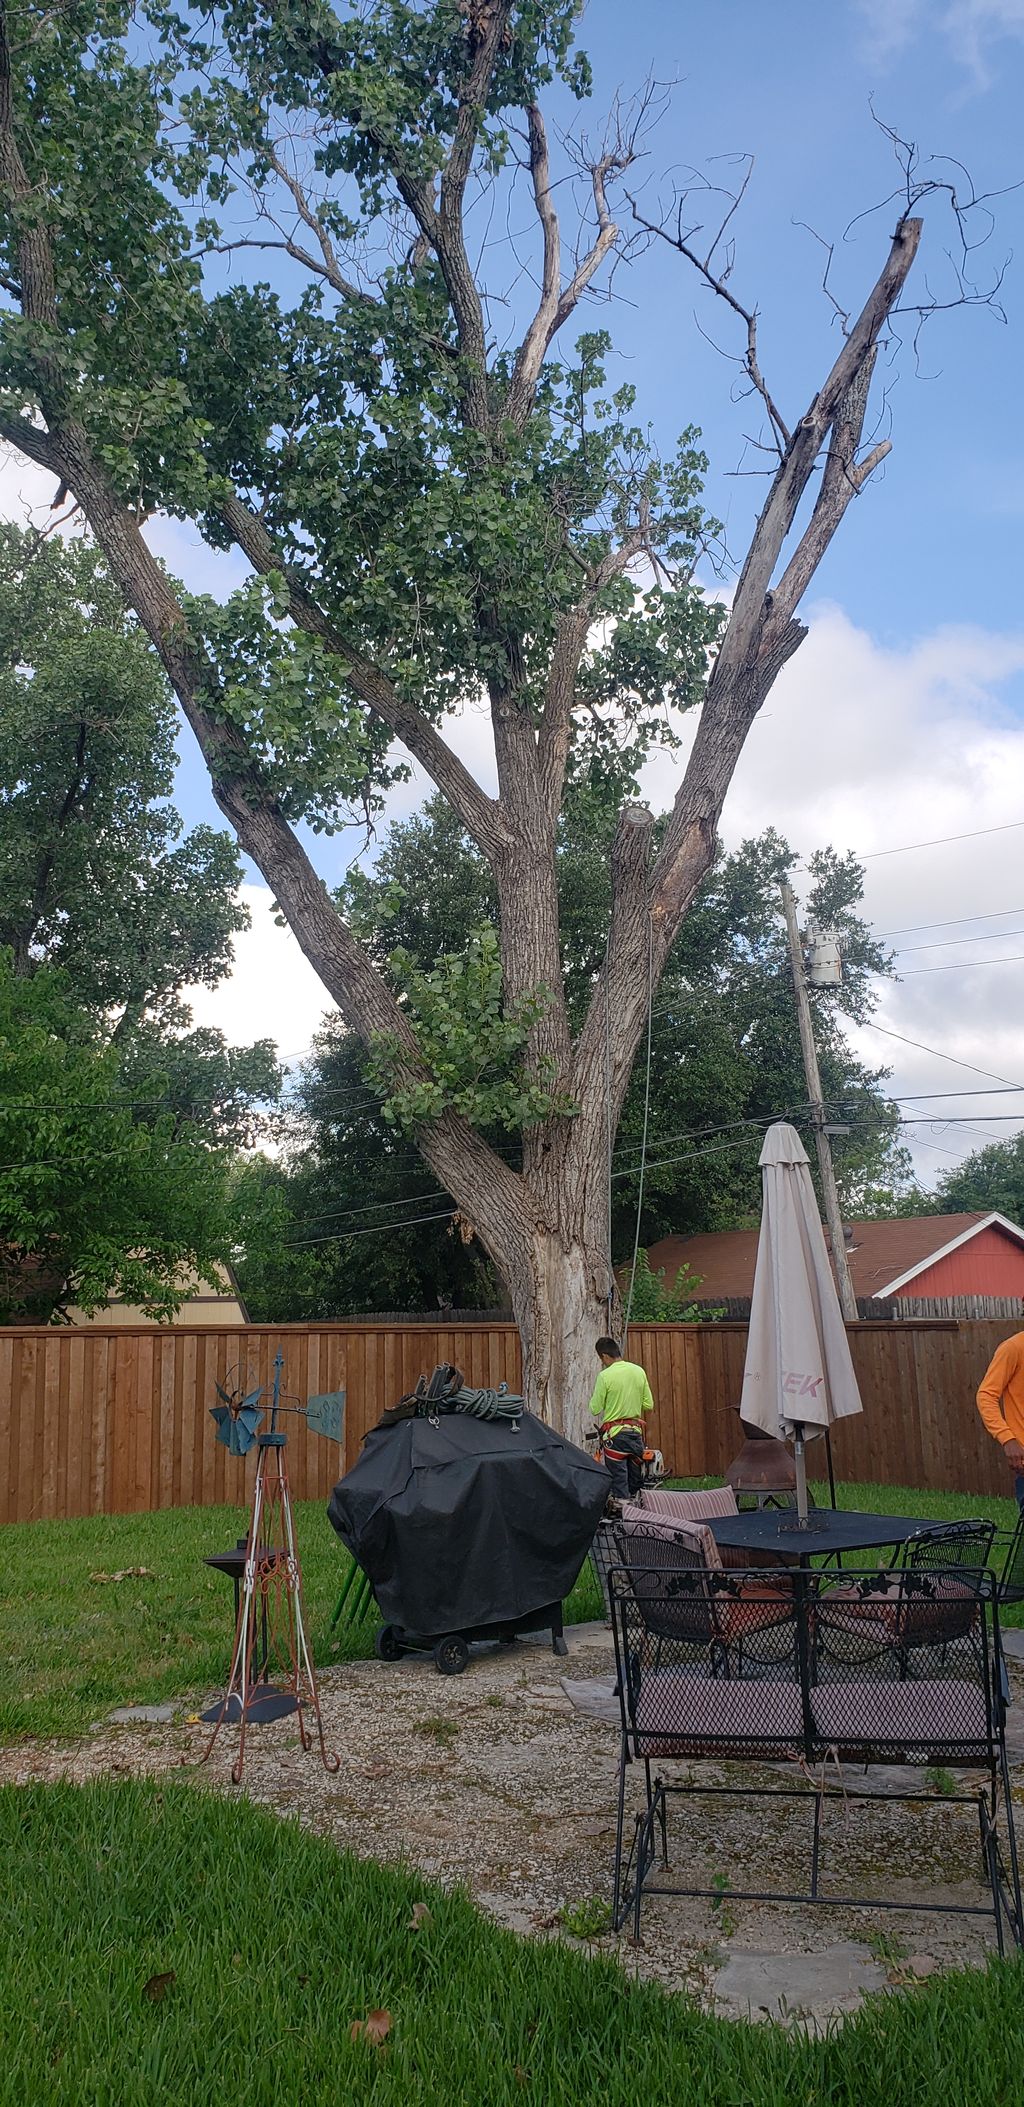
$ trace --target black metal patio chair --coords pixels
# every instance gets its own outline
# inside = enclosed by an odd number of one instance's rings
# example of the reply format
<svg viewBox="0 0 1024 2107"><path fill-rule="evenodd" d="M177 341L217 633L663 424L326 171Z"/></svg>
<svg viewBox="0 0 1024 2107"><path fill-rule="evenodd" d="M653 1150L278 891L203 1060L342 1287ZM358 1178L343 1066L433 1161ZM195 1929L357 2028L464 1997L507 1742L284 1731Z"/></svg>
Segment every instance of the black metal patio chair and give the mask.
<svg viewBox="0 0 1024 2107"><path fill-rule="evenodd" d="M749 1647L756 1634L784 1628L790 1617L792 1582L790 1574L774 1568L770 1578L763 1572L748 1588L746 1572L735 1587L724 1586L725 1575L710 1528L700 1523L678 1523L657 1516L617 1523L614 1533L620 1562L634 1587L641 1588L647 1632L659 1648L663 1639L688 1642L703 1650L711 1675L728 1678L756 1666ZM773 1641L768 1659L774 1659L778 1647Z"/></svg>
<svg viewBox="0 0 1024 2107"><path fill-rule="evenodd" d="M979 1579L987 1571L995 1525L985 1519L924 1528L905 1541L898 1564L855 1579L846 1570L837 1587L830 1588L830 1600L849 1603L849 1614L834 1635L837 1642L841 1629L848 1664L894 1646L903 1676L910 1675L916 1653L969 1636L976 1623Z"/></svg>
<svg viewBox="0 0 1024 2107"><path fill-rule="evenodd" d="M830 1586L825 1574L801 1573L784 1605L777 1594L771 1612L787 1619L789 1643L754 1677L712 1674L701 1616L698 1575L679 1573L667 1602L664 1568L634 1566L611 1573L621 1724L613 1908L616 1929L632 1914L637 1936L644 1894L723 1897L722 1885L683 1884L669 1883L668 1802L677 1795L809 1799L813 1804L809 1887L782 1892L736 1887L723 1891L738 1900L797 1902L871 1909L930 1909L993 1919L1000 1952L1007 1932L1016 1945L1022 1944L1021 1892L1005 1744L1006 1684L998 1637L998 1605L990 1576L962 1570L972 1614L920 1638L920 1672L908 1680L895 1631L868 1661L848 1658L851 1640L862 1636L858 1602ZM966 1780L940 1799L976 1809L987 1898L976 1904L822 1892L821 1817L826 1801L937 1801L933 1792L879 1792L838 1774L844 1764L870 1769L871 1765L960 1766L986 1773L979 1788ZM711 1576L717 1611L730 1602L737 1618L751 1617L768 1590L764 1572ZM644 1794L627 1850L625 1817L626 1777L632 1762L643 1766ZM802 1764L804 1783L786 1783L766 1772L763 1785L750 1783L750 1762L778 1765L791 1759ZM744 1764L737 1782L700 1784L693 1773L700 1762ZM654 1764L684 1762L682 1775L654 1775Z"/></svg>

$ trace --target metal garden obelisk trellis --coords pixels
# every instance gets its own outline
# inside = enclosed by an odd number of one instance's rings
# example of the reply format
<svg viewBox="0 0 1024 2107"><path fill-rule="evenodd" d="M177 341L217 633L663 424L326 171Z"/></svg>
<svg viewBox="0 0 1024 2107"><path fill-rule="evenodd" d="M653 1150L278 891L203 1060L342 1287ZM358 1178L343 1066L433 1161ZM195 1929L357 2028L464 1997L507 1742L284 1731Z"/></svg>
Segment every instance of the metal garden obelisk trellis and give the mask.
<svg viewBox="0 0 1024 2107"><path fill-rule="evenodd" d="M212 1409L220 1440L233 1454L244 1455L256 1443L258 1454L231 1671L225 1695L201 1717L214 1728L201 1761L207 1761L224 1724L239 1724L239 1745L230 1776L236 1784L242 1780L248 1725L296 1715L303 1750L313 1747L309 1721L314 1721L321 1759L328 1772L338 1771L340 1758L326 1747L315 1672L304 1625L301 1579L286 1461L287 1436L278 1423L285 1412L302 1414L310 1430L341 1442L344 1393L312 1398L305 1406L282 1399L283 1355L276 1354L269 1430L259 1433L261 1389L245 1395L217 1386L222 1403Z"/></svg>

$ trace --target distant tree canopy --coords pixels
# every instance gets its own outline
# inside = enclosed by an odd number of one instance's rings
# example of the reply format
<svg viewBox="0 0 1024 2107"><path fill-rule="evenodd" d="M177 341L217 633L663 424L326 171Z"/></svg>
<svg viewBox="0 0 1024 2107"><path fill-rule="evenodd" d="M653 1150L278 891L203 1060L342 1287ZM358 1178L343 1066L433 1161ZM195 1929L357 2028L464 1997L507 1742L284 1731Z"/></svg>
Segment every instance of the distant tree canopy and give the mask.
<svg viewBox="0 0 1024 2107"><path fill-rule="evenodd" d="M716 861L681 929L652 1008L650 1100L640 1239L732 1227L760 1218L758 1157L766 1122L785 1113L800 1121L806 1094L778 886L794 858L779 836L769 833ZM500 1304L501 1288L476 1244L463 1245L450 1194L425 1180L415 1152L367 1085L367 1057L353 1036L332 1025L323 1031L296 1087L297 1127L286 1160L251 1174L276 1199L276 1251L266 1237L240 1262L245 1297L267 1319L374 1309ZM413 985L422 1015L426 981L442 1002L449 975L476 970L484 1010L495 904L486 866L441 799L434 799L417 817L389 829L372 872L354 871L343 889L343 908L376 962L402 985ZM808 907L840 932L844 968L841 988L814 993L823 1082L835 1121L850 1128L835 1146L843 1204L854 1214L877 1185L898 1187L907 1172L895 1114L878 1087L883 1071L868 1071L854 1058L842 1028L870 1009L869 974L885 969L885 957L857 913L862 875L854 862L826 851L812 860ZM606 937L610 898L608 851L613 815L604 798L580 786L562 814L558 869L565 983L571 1014L586 1010ZM646 1058L637 1067L619 1126L611 1185L612 1249L617 1262L631 1255L636 1226L646 1075ZM517 1145L495 1119L487 1137L514 1164ZM479 1095L487 1083L483 1069L473 1080Z"/></svg>
<svg viewBox="0 0 1024 2107"><path fill-rule="evenodd" d="M19 975L43 963L61 967L82 1004L124 1037L141 1018L178 1023L180 989L195 983L215 986L231 966L231 936L249 924L239 893L242 863L231 835L200 824L185 834L171 798L175 765L176 709L158 660L134 618L128 616L95 548L81 541L45 540L7 525L0 528L0 943L10 949Z"/></svg>
<svg viewBox="0 0 1024 2107"><path fill-rule="evenodd" d="M0 1291L2 1316L46 1317L73 1302L93 1310L114 1294L166 1315L176 1304L182 1267L204 1272L231 1254L234 1233L227 1206L229 1152L261 1138L281 1080L272 1042L233 1049L218 1031L194 1028L183 991L195 983L215 987L230 969L233 935L247 926L238 849L228 834L201 825L185 833L172 803L176 720L173 699L157 659L91 546L1 527L0 540Z"/></svg>
<svg viewBox="0 0 1024 2107"><path fill-rule="evenodd" d="M1024 1224L1024 1136L1024 1132L1007 1141L988 1144L964 1160L956 1169L942 1175L938 1182L938 1205L942 1212L996 1211L1018 1224Z"/></svg>
<svg viewBox="0 0 1024 2107"><path fill-rule="evenodd" d="M233 1226L227 1203L227 1158L200 1135L179 1129L173 1114L157 1108L140 1117L120 1088L118 1052L102 1040L58 970L44 966L30 976L16 975L8 952L0 953L0 1322L46 1321L72 1303L92 1312L114 1297L143 1306L155 1316L171 1315L180 1302L179 1277L184 1267L210 1280L212 1267L232 1250Z"/></svg>

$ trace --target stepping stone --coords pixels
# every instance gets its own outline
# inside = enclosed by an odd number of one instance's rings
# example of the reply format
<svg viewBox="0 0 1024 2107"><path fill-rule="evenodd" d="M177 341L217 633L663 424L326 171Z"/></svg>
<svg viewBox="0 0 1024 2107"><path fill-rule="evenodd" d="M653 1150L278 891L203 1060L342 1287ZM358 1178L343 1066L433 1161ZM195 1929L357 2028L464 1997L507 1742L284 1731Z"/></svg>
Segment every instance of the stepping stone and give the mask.
<svg viewBox="0 0 1024 2107"><path fill-rule="evenodd" d="M173 1703L145 1704L122 1707L114 1710L108 1716L108 1723L121 1724L149 1723L158 1724L171 1723L174 1719L178 1707Z"/></svg>
<svg viewBox="0 0 1024 2107"><path fill-rule="evenodd" d="M791 2021L795 2017L803 2018L814 2028L823 2027L835 2016L856 2010L866 1994L886 1987L886 1969L859 1944L848 1940L800 1954L732 1948L716 1976L713 1989L716 2010L723 2016L755 2020Z"/></svg>
<svg viewBox="0 0 1024 2107"><path fill-rule="evenodd" d="M1020 1662L1024 1662L1024 1629L1010 1629L1002 1628L1000 1633L1003 1650L1007 1658Z"/></svg>

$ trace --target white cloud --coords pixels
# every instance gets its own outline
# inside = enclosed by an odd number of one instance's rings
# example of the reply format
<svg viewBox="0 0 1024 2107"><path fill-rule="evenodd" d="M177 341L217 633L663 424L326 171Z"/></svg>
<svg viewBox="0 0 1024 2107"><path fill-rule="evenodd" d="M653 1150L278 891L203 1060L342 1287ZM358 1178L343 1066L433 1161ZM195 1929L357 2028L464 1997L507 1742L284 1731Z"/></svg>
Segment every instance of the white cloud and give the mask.
<svg viewBox="0 0 1024 2107"><path fill-rule="evenodd" d="M900 53L919 34L927 30L943 35L955 59L982 85L988 83L993 47L1003 40L1024 37L1024 0L949 0L945 6L927 4L927 0L858 0L859 10L866 24L873 57L885 61Z"/></svg>
<svg viewBox="0 0 1024 2107"><path fill-rule="evenodd" d="M857 0L858 11L864 19L872 53L878 59L887 59L903 49L915 32L922 12L922 0Z"/></svg>
<svg viewBox="0 0 1024 2107"><path fill-rule="evenodd" d="M306 1052L325 1014L333 1009L329 996L289 929L278 926L272 911L272 894L264 885L246 884L240 890L252 916L251 928L234 939L234 966L230 978L215 989L200 987L185 991L197 1024L220 1029L231 1044L247 1044L264 1037L275 1041L282 1057L289 1061Z"/></svg>
<svg viewBox="0 0 1024 2107"><path fill-rule="evenodd" d="M1024 671L1024 635L997 635L953 624L902 650L883 647L833 605L812 610L808 640L781 676L747 742L725 809L722 834L730 847L773 824L803 856L828 844L866 857L865 912L878 932L899 931L892 948L1003 930L996 939L900 953L901 984L881 983L877 1023L936 1050L932 1056L868 1029L855 1037L862 1058L893 1069L889 1090L900 1096L995 1087L939 1056L945 1054L1024 1085L1024 962L965 966L972 959L1014 960L1024 946L1024 895L1024 809L1024 719L1008 708L1004 687ZM976 1131L909 1129L918 1174L926 1184L988 1140L1004 1138L1016 1128L1000 1120L985 1127L984 1114L1014 1112L1013 1096L952 1099L937 1109L970 1120ZM646 794L659 806L668 802L680 769L660 759L647 771ZM955 834L970 838L896 855L876 853Z"/></svg>

